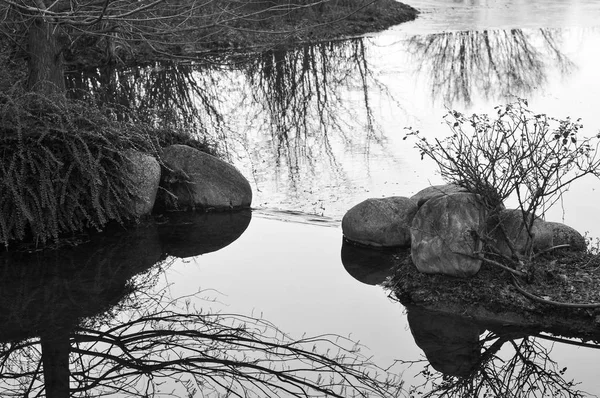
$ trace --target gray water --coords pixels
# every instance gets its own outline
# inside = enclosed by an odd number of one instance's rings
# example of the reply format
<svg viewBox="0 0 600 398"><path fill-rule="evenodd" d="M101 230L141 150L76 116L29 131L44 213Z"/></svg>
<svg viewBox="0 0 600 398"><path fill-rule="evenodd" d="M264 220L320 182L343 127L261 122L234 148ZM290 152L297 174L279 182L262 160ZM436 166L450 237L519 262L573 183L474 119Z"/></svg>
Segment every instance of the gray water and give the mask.
<svg viewBox="0 0 600 398"><path fill-rule="evenodd" d="M340 257L341 235L339 221L347 209L368 197L409 196L429 184L442 182L431 163L421 159L410 140L404 140L405 127L411 126L437 138L448 132L441 118L448 108L470 112L493 112L493 106L526 97L532 110L558 117L583 118L584 134L596 134L600 128L597 106L600 95L599 65L600 53L600 3L587 1L425 1L412 4L423 12L417 20L365 38L356 45L364 55L364 64L355 65L344 55L357 49L349 45L336 56L328 87L329 102L323 106L312 96L296 103L306 105L303 116L308 126L293 125L296 120L281 118L283 108L273 109L275 93L257 90L258 82L242 72L226 71L236 86L221 82L228 95L222 102L237 138L226 141L234 162L252 182L256 192L254 218L243 236L224 250L177 264L164 276L177 291L194 291L198 286L217 289L230 310L259 313L291 334L334 333L348 335L364 344L381 365L397 360L412 361L424 358L408 327L405 308L387 297L387 291L357 281L345 271ZM545 219L564 222L593 237L600 235L600 216L597 210L600 196L598 180L590 179L573 184L560 203L548 212ZM581 384L577 387L591 394L600 394L599 350L542 341L542 346L552 350L550 357L560 369L567 368L565 378ZM403 378L409 387L424 383L419 366L405 367ZM507 344L498 355L507 360L515 352ZM282 88L278 94L290 94ZM534 391L527 396L540 396Z"/></svg>
<svg viewBox="0 0 600 398"><path fill-rule="evenodd" d="M593 1L437 1L412 2L422 13L418 19L383 32L352 40L233 56L224 63L186 68L162 66L121 72L118 82L99 79L95 84L117 86L123 95L137 92L129 106L153 110L163 118L190 115L189 123L219 142L221 149L250 181L255 195L251 220L245 219L224 242L198 251L185 245L176 246L182 236L160 243L165 252L141 251L161 261L145 296L187 297L191 304L212 311L249 315L267 320L292 337L327 333L347 336L363 345L362 352L383 368L394 363L407 391L430 392L431 384L441 373L420 374L427 364L423 350L415 342L416 325L430 325L429 332L439 326L426 315L405 308L378 285L385 277L385 266L373 270L350 261L357 253L347 254L342 247L340 219L350 207L369 197L410 196L428 185L442 182L431 161L422 160L410 139L405 140L406 127L415 128L434 138L449 134L441 118L448 108L467 112L493 112L493 107L519 97L527 98L531 109L557 117L583 118L584 134L597 134L600 126L597 110L600 87L598 76L600 35L600 5ZM577 389L600 396L599 350L536 338L537 350L525 346L522 353L537 352L538 369L551 372L565 368L564 379L578 382ZM548 220L564 222L593 237L600 236L600 217L595 207L600 199L599 181L591 179L574 183L561 202L546 214ZM501 364L515 358L515 348L508 340L496 354L498 362L488 363L487 374L505 378ZM442 323L471 336L480 327L443 319ZM190 91L187 103L174 88L174 78ZM132 310L125 308L113 318L126 320ZM529 391L521 396L539 397L539 391ZM555 387L560 396L569 396L568 390ZM89 89L91 79L80 84ZM200 291L205 300L193 298ZM228 225L221 220L212 225Z"/></svg>

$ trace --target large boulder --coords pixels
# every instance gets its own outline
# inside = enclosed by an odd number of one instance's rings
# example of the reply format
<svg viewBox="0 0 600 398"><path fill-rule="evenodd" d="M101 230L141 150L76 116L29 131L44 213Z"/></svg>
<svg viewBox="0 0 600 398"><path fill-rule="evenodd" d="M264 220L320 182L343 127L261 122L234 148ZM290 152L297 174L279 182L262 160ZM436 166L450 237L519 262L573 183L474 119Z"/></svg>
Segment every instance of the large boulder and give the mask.
<svg viewBox="0 0 600 398"><path fill-rule="evenodd" d="M344 216L342 220L342 231L347 240L369 246L386 247L410 247L410 226L417 209L416 203L408 198L404 197L389 197L387 198L372 198L364 201L351 208Z"/></svg>
<svg viewBox="0 0 600 398"><path fill-rule="evenodd" d="M416 202L419 208L426 202L431 199L452 194L457 193L463 193L468 191L466 189L455 184L446 184L442 185L437 185L428 187L418 192L410 198Z"/></svg>
<svg viewBox="0 0 600 398"><path fill-rule="evenodd" d="M555 222L543 222L543 228L551 230L549 232L545 232L545 234L551 234L552 238L552 247L564 245L569 245L568 250L577 251L581 251L583 252L587 250L587 244L585 239L578 231L571 227L561 223Z"/></svg>
<svg viewBox="0 0 600 398"><path fill-rule="evenodd" d="M411 255L413 262L419 271L426 273L437 273L460 277L467 277L475 275L479 271L482 262L477 253L481 250L482 244L479 238L485 230L486 210L478 195L469 193L456 193L451 195L441 196L427 201L419 210L414 217L411 228Z"/></svg>
<svg viewBox="0 0 600 398"><path fill-rule="evenodd" d="M134 193L135 197L134 208L134 214L139 217L150 214L153 208L155 202L160 181L161 171L159 162L152 156L134 150L130 150L125 153L128 160L127 168L132 178L134 185Z"/></svg>
<svg viewBox="0 0 600 398"><path fill-rule="evenodd" d="M173 173L184 176L187 181L169 185L169 189L175 201L166 205L167 210L194 208L224 210L250 207L252 199L252 191L248 180L233 166L215 157L185 145L172 145L163 149L162 160L167 168Z"/></svg>
<svg viewBox="0 0 600 398"><path fill-rule="evenodd" d="M552 228L545 226L546 222L539 218L534 218L528 233L525 220L529 223L531 222L531 216L526 216L522 210L516 209L504 209L489 217L487 224L487 242L491 249L506 257L513 257L514 254L519 255L526 255L530 253L544 250L552 246L553 234ZM511 243L513 247L516 253L511 249Z"/></svg>

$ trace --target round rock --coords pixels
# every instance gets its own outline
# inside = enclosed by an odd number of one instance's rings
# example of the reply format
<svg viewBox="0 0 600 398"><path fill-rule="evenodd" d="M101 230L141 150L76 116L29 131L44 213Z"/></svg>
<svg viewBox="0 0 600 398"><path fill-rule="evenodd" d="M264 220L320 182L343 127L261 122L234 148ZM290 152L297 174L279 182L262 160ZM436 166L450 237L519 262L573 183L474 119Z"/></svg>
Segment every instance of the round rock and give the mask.
<svg viewBox="0 0 600 398"><path fill-rule="evenodd" d="M584 252L587 250L587 244L585 238L575 229L567 225L556 222L544 222L544 227L551 229L552 239L552 246L569 245L568 250Z"/></svg>
<svg viewBox="0 0 600 398"><path fill-rule="evenodd" d="M344 216L342 220L342 231L347 240L369 246L386 247L410 247L410 226L417 209L417 203L405 197L389 197L387 198L372 198L364 201L351 208Z"/></svg>
<svg viewBox="0 0 600 398"><path fill-rule="evenodd" d="M513 254L522 255L526 255L532 252L541 251L552 246L553 234L552 228L545 226L546 222L539 218L535 218L531 226L530 235L527 230L525 222L526 219L528 224L531 220L529 216L525 217L523 211L519 209L504 209L499 211L496 215L489 217L487 225L487 232L488 244L497 252L502 255L511 258ZM512 253L511 243L516 252Z"/></svg>
<svg viewBox="0 0 600 398"><path fill-rule="evenodd" d="M251 187L247 179L233 166L211 155L185 145L172 145L163 149L161 158L168 168L188 177L189 182L172 187L172 193L176 198L176 208L193 208L223 210L238 208L246 208L251 205L252 197Z"/></svg>

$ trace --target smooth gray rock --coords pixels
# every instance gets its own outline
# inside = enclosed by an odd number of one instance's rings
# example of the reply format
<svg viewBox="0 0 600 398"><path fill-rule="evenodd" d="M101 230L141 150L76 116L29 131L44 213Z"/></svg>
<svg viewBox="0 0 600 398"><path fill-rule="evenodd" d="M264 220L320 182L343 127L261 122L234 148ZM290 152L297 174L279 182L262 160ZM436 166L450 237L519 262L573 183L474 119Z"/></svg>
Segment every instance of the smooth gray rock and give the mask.
<svg viewBox="0 0 600 398"><path fill-rule="evenodd" d="M342 220L342 231L347 240L369 246L400 247L410 247L410 226L417 209L416 203L407 197L389 197L387 198L372 198L364 201L351 208L344 216Z"/></svg>
<svg viewBox="0 0 600 398"><path fill-rule="evenodd" d="M233 166L215 157L185 145L172 145L163 149L161 158L168 168L182 175L189 177L189 183L172 184L169 188L176 199L174 205L176 209L200 208L206 210L212 209L219 210L224 210L250 207L252 199L252 191L248 180Z"/></svg>
<svg viewBox="0 0 600 398"><path fill-rule="evenodd" d="M544 222L543 228L551 228L552 240L552 247L568 244L569 246L567 250L586 252L587 248L587 244L585 238L575 229L567 225L556 222Z"/></svg>
<svg viewBox="0 0 600 398"><path fill-rule="evenodd" d="M136 197L134 205L134 214L139 217L150 214L153 208L155 202L160 181L161 171L160 164L153 156L133 150L130 150L125 153L129 161L127 165L128 170L131 174L134 185L134 193Z"/></svg>
<svg viewBox="0 0 600 398"><path fill-rule="evenodd" d="M485 229L486 216L487 212L478 195L467 193L457 193L449 195L442 196L429 200L419 209L413 220L411 228L411 255L413 262L419 271L425 273L437 273L460 277L467 277L475 275L480 269L482 261L478 258L477 253L481 250L482 244L479 238Z"/></svg>
<svg viewBox="0 0 600 398"><path fill-rule="evenodd" d="M519 209L503 209L496 214L489 217L487 224L487 243L494 250L500 254L507 257L513 257L513 252L509 245L508 241L512 242L512 245L518 256L544 250L552 246L553 234L552 228L546 227L544 221L539 218L534 219L531 228L531 237L528 233L524 219L523 211Z"/></svg>
<svg viewBox="0 0 600 398"><path fill-rule="evenodd" d="M456 193L463 193L468 191L466 189L455 184L446 184L442 185L437 185L428 187L418 192L410 198L417 203L418 207L420 207L426 202L431 199L439 197Z"/></svg>

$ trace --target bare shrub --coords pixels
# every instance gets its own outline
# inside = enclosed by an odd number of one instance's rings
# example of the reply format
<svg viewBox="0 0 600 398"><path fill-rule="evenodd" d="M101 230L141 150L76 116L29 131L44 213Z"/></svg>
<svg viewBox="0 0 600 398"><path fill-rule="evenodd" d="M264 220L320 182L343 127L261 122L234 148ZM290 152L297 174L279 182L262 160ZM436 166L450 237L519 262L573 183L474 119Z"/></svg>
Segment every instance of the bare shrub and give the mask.
<svg viewBox="0 0 600 398"><path fill-rule="evenodd" d="M581 138L579 134L582 127L581 120L560 119L531 111L525 99L519 99L514 102L495 107L496 113L495 118L485 114L465 115L452 109L444 116L452 134L444 139L427 140L419 131L409 129L409 134L418 137L417 145L422 157L426 156L436 162L442 177L448 182L464 187L469 191L480 195L490 212L490 217L494 217L507 199L515 198L523 215L523 225L530 239L532 238L532 226L537 217L542 217L549 208L559 200L571 183L585 176L599 174L600 160L597 156L600 134L590 138ZM530 250L525 257L530 257L534 254Z"/></svg>

